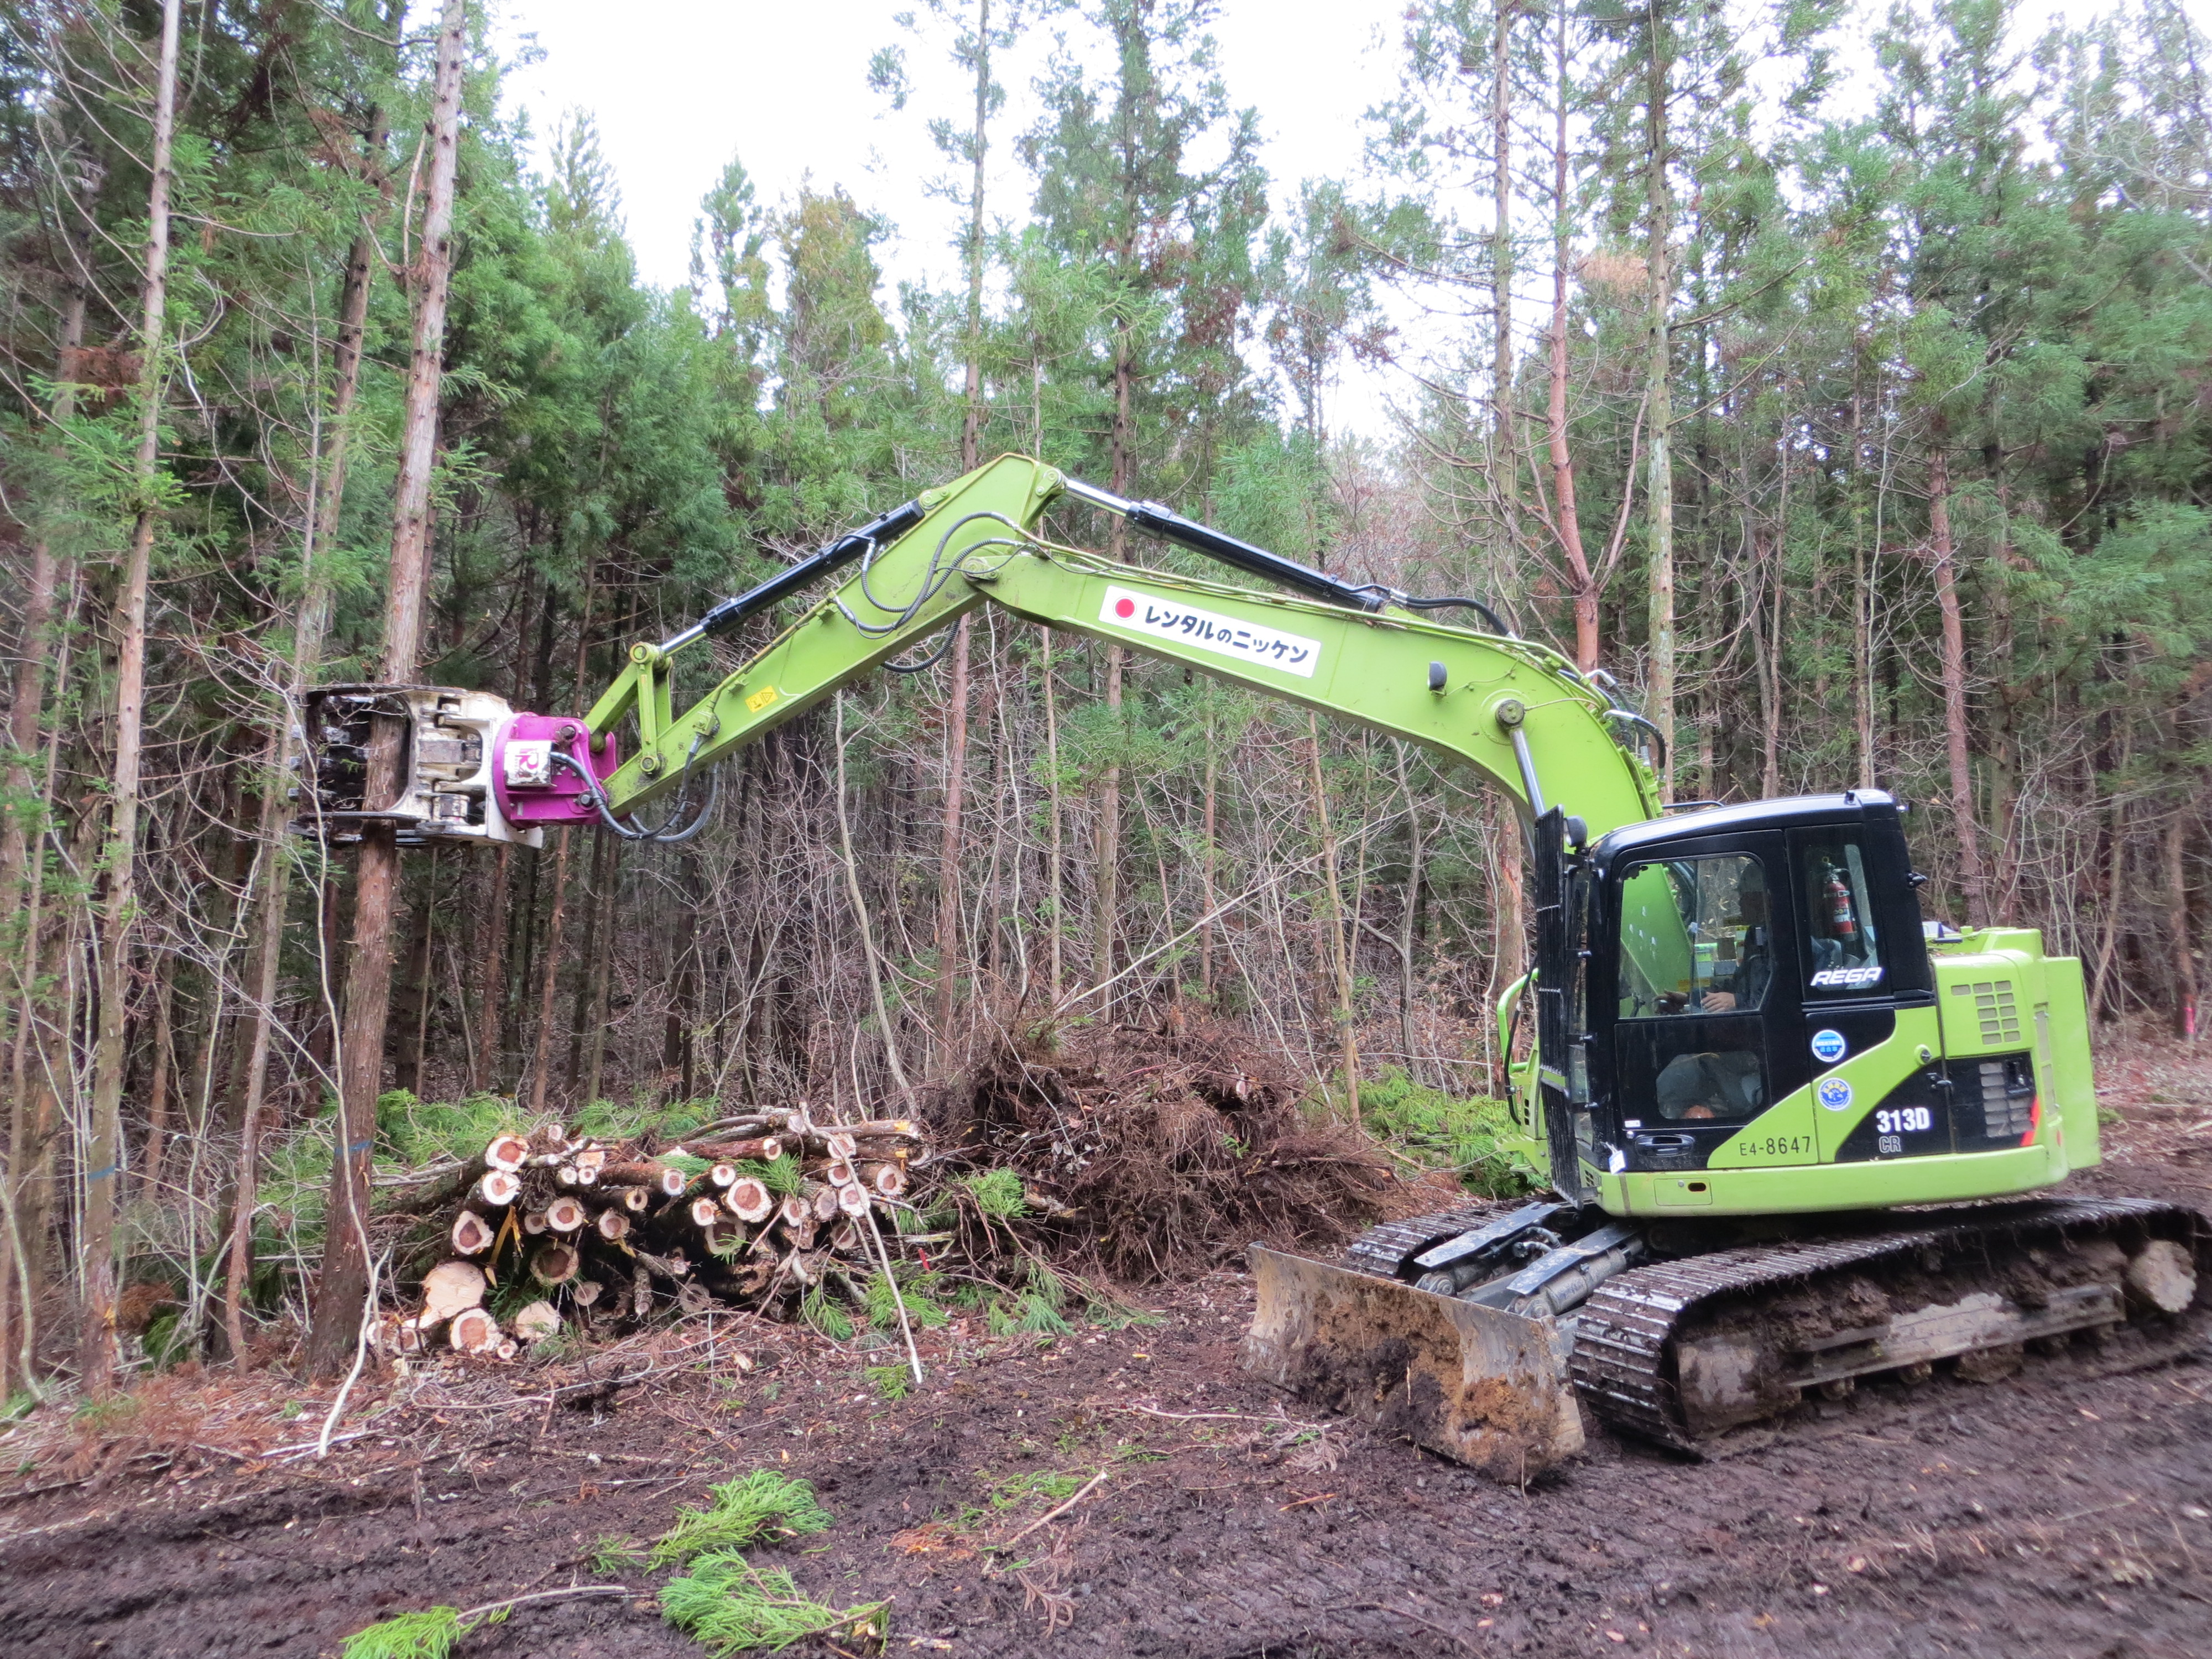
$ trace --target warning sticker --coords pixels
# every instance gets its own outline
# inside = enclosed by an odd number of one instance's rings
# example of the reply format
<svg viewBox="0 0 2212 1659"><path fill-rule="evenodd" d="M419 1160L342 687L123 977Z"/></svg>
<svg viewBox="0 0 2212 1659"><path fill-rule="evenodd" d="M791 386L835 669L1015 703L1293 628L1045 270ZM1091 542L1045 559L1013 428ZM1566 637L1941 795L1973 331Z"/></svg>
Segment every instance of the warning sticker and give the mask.
<svg viewBox="0 0 2212 1659"><path fill-rule="evenodd" d="M1315 674L1321 652L1319 641L1187 605L1167 601L1110 584L1106 589L1099 621L1117 628L1182 643L1243 663L1268 667L1308 678Z"/></svg>

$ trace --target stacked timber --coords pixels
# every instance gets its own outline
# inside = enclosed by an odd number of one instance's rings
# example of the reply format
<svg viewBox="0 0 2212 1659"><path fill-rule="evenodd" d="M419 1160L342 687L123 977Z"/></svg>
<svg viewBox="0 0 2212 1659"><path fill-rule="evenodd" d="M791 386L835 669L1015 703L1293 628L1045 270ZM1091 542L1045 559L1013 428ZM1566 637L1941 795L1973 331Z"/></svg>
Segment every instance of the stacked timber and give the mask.
<svg viewBox="0 0 2212 1659"><path fill-rule="evenodd" d="M441 1345L467 1354L506 1358L574 1325L643 1321L662 1307L696 1313L720 1304L781 1317L812 1291L861 1302L866 1284L885 1259L884 1238L925 1151L919 1127L905 1119L818 1125L805 1107L757 1108L703 1127L679 1146L648 1152L644 1144L574 1137L559 1123L494 1136L475 1159L438 1175L392 1206L444 1226L444 1259L423 1274L421 1304L410 1313L386 1315L374 1330L378 1346L390 1355L416 1354Z"/></svg>

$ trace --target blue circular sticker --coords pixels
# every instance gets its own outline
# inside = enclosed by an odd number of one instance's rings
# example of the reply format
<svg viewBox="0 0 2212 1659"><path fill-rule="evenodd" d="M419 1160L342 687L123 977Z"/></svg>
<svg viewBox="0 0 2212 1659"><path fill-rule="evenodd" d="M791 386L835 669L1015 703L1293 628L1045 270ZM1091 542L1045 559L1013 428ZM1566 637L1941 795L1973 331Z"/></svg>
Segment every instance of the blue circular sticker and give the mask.
<svg viewBox="0 0 2212 1659"><path fill-rule="evenodd" d="M1815 1058L1825 1064L1832 1064L1842 1059L1849 1050L1847 1042L1841 1033L1832 1029L1822 1029L1811 1037L1811 1051Z"/></svg>
<svg viewBox="0 0 2212 1659"><path fill-rule="evenodd" d="M1842 1078L1828 1078L1820 1082L1815 1093L1821 1107L1832 1111L1846 1110L1852 1103L1854 1094L1851 1084Z"/></svg>

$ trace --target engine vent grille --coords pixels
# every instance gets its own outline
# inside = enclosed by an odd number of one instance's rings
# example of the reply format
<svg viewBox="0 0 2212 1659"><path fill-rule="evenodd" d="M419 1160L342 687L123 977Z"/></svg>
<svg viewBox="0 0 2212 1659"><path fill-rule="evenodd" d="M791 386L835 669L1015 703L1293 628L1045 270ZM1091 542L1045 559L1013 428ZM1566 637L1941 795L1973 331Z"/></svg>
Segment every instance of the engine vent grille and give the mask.
<svg viewBox="0 0 2212 1659"><path fill-rule="evenodd" d="M1972 997L1982 1043L1991 1048L2021 1042L2023 1031L2011 981L2001 980L1956 985L1952 988L1954 995Z"/></svg>
<svg viewBox="0 0 2212 1659"><path fill-rule="evenodd" d="M1992 1139L2020 1139L2033 1127L2034 1098L2031 1075L2022 1078L2017 1062L1996 1060L1983 1061L1979 1066L1984 1136Z"/></svg>
<svg viewBox="0 0 2212 1659"><path fill-rule="evenodd" d="M2037 1095L2033 1058L2024 1051L1983 1058L1966 1058L1950 1061L1947 1071L1952 1085L1952 1121L1958 1152L1985 1151L2022 1146L2036 1127Z"/></svg>

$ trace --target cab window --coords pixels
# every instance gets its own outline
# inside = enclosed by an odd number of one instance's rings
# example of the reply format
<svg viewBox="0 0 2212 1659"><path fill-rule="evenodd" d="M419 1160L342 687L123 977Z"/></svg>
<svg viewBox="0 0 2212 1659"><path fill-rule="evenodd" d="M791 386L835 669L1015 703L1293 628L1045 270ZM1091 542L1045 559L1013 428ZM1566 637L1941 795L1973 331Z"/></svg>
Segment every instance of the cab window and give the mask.
<svg viewBox="0 0 2212 1659"><path fill-rule="evenodd" d="M1853 834L1825 834L1799 844L1796 849L1798 901L1804 921L1805 959L1802 963L1808 1000L1877 996L1887 991L1888 969L1876 923L1860 839Z"/></svg>
<svg viewBox="0 0 2212 1659"><path fill-rule="evenodd" d="M1759 860L1745 854L1659 860L1630 866L1620 886L1617 995L1621 1018L1753 1012L1765 1003L1773 976L1774 959L1765 870Z"/></svg>

